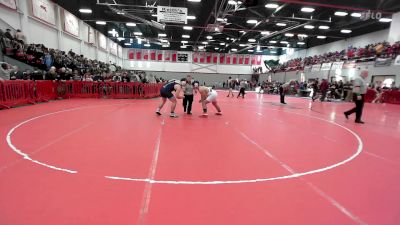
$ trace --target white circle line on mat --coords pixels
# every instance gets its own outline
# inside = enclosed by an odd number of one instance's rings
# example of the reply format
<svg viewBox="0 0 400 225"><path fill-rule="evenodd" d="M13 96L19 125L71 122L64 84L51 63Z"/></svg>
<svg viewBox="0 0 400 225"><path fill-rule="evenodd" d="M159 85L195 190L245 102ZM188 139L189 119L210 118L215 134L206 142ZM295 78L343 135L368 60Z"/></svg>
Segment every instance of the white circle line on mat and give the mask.
<svg viewBox="0 0 400 225"><path fill-rule="evenodd" d="M163 184L186 185L209 185L232 184L254 183L278 180L290 179L313 174L320 173L330 170L348 163L353 160L361 154L363 148L363 144L362 140L355 132L348 128L333 121L309 115L302 114L288 111L284 111L286 112L298 115L312 118L327 122L337 126L345 130L351 134L356 138L358 142L358 146L356 152L348 158L335 164L325 167L305 172L296 173L288 175L275 177L266 178L250 179L237 180L195 181L171 180L159 180L144 178L134 178L114 176L104 176L105 178L115 180L131 181L138 182L146 182L156 184ZM38 116L24 121L11 128L7 134L6 139L7 143L12 150L23 157L23 158L28 160L39 165L55 170L73 174L78 173L78 171L59 167L45 163L41 162L31 158L30 156L19 149L12 143L11 137L15 130L23 125L40 118L61 113L83 109L88 108L92 108L105 106L122 105L128 105L126 104L114 104L110 105L103 105L73 108L54 112Z"/></svg>

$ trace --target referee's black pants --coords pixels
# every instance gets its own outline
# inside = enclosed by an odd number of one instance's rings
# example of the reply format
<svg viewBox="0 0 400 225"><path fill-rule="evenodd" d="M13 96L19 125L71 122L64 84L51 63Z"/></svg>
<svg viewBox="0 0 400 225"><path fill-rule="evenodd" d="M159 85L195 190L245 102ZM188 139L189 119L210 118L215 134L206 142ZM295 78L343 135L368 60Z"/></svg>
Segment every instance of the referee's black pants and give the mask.
<svg viewBox="0 0 400 225"><path fill-rule="evenodd" d="M184 111L184 112L191 113L193 100L194 99L194 95L184 95L183 103Z"/></svg>
<svg viewBox="0 0 400 225"><path fill-rule="evenodd" d="M361 100L358 100L357 98L357 94L353 94L353 100L355 104L355 106L354 108L350 110L345 112L346 115L352 115L350 114L356 113L356 122L360 122L361 120L364 104L365 98L365 94L361 94Z"/></svg>

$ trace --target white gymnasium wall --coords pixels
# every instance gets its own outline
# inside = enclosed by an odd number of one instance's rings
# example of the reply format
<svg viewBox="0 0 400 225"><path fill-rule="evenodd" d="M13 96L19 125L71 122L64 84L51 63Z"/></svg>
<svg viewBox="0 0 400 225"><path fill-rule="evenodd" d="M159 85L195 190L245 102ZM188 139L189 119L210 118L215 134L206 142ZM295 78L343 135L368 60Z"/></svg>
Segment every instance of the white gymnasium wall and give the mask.
<svg viewBox="0 0 400 225"><path fill-rule="evenodd" d="M23 30L23 32L27 38L28 43L41 43L50 48L58 48L59 46L58 36L58 32L57 28L47 25L32 18L28 18L30 19L28 21L29 25L27 30Z"/></svg>
<svg viewBox="0 0 400 225"><path fill-rule="evenodd" d="M90 45L85 42L87 29L83 26L83 22L79 20L80 30L79 37L75 37L68 34L63 31L61 21L58 12L62 11L62 7L56 6L56 25L49 25L34 18L31 11L30 0L17 0L18 10L16 11L0 6L0 28L3 29L11 27L15 30L20 28L26 36L28 43L44 44L46 47L58 49L65 51L69 51L71 49L80 56L81 54L90 59L96 59L104 62L108 62L110 61L122 64L123 59L117 56L111 55L99 49L99 54L96 54L97 49L97 45Z"/></svg>
<svg viewBox="0 0 400 225"><path fill-rule="evenodd" d="M233 79L244 79L251 80L251 75L241 75L214 73L193 73L171 72L147 71L148 76L149 75L153 75L157 77L161 77L167 80L174 79L179 79L184 78L188 75L190 74L194 79L194 80L198 81L203 84L205 82L207 86L208 85L214 85L217 83L221 83L226 82L229 78L230 77Z"/></svg>

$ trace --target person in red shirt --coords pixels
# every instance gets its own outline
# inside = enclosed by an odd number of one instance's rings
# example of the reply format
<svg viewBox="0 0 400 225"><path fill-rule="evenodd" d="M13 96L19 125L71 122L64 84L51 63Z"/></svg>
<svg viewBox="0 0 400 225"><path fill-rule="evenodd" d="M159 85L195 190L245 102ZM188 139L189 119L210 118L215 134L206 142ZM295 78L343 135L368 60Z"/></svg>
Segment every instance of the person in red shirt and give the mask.
<svg viewBox="0 0 400 225"><path fill-rule="evenodd" d="M321 96L320 100L321 102L325 101L325 100L327 93L327 92L329 88L329 84L327 80L326 79L322 79L322 81L320 85Z"/></svg>

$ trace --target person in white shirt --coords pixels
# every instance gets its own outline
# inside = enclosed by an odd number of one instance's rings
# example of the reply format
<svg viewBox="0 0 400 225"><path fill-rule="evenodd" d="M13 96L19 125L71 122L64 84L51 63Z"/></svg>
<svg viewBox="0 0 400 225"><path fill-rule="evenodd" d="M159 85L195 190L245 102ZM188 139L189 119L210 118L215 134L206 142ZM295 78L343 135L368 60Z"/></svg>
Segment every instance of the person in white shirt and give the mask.
<svg viewBox="0 0 400 225"><path fill-rule="evenodd" d="M361 75L356 77L354 80L353 85L353 100L355 104L355 107L348 111L344 112L345 117L348 119L351 114L356 113L356 116L355 123L364 124L364 123L361 119L364 105L365 97L365 95L367 91L367 85L365 80L368 76L368 71L362 71Z"/></svg>
<svg viewBox="0 0 400 225"><path fill-rule="evenodd" d="M218 94L216 91L209 87L204 86L200 86L198 81L195 81L193 84L196 91L197 93L197 91L200 93L201 99L199 102L202 103L203 111L203 117L207 117L208 116L207 109L207 104L212 103L216 109L217 111L216 115L222 115L221 109L218 104L217 101Z"/></svg>

